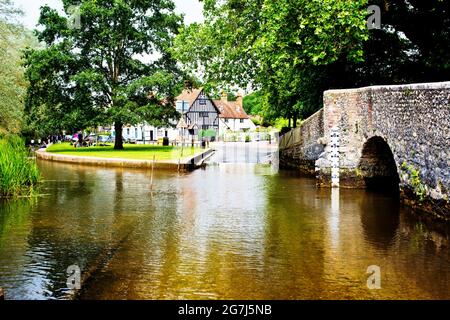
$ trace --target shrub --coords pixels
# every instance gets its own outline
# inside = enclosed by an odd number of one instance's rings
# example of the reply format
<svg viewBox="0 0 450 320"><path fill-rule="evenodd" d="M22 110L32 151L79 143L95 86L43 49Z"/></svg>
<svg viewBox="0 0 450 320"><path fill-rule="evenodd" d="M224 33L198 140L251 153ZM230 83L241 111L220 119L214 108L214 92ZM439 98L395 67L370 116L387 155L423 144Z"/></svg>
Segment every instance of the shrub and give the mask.
<svg viewBox="0 0 450 320"><path fill-rule="evenodd" d="M216 132L214 129L210 129L206 130L200 130L199 133L199 140L202 140L204 138L208 138L210 139L215 138L217 133Z"/></svg>
<svg viewBox="0 0 450 320"><path fill-rule="evenodd" d="M30 155L22 138L12 135L0 137L0 197L8 197L29 196L39 181L40 175L35 160L30 159Z"/></svg>

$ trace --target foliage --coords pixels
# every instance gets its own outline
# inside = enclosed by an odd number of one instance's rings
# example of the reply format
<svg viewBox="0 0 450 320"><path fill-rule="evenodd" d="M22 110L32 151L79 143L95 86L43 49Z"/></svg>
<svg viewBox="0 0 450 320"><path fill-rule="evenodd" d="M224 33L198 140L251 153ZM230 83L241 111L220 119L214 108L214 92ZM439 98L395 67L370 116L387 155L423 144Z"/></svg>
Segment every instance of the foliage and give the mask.
<svg viewBox="0 0 450 320"><path fill-rule="evenodd" d="M20 137L13 135L7 135L0 138L0 197L14 197L28 195L32 193L40 178L40 174L35 161L29 158L30 154L25 146L24 142Z"/></svg>
<svg viewBox="0 0 450 320"><path fill-rule="evenodd" d="M246 89L249 84L258 91L260 108L257 112L267 120L280 118L304 118L312 114L323 105L323 91L330 89L348 88L381 84L395 84L413 82L446 81L450 76L450 2L439 0L424 1L420 0L376 0L369 2L382 8L382 30L370 30L366 27L368 0L277 0L204 0L206 23L190 25L175 39L175 51L179 59L184 63L187 70L204 74L204 81L213 87L240 86ZM246 110L253 114L252 97Z"/></svg>
<svg viewBox="0 0 450 320"><path fill-rule="evenodd" d="M210 129L206 130L200 130L199 133L199 139L202 140L204 138L211 138L216 137L217 133L214 129Z"/></svg>
<svg viewBox="0 0 450 320"><path fill-rule="evenodd" d="M205 71L205 81L211 85L224 87L237 85L245 88L250 84L258 91L263 101L265 116L270 118L287 117L311 114L320 104L320 98L323 88L321 75L328 65L341 61L357 62L361 60L363 55L363 43L368 37L365 19L367 1L299 0L282 0L278 1L260 0L241 1L237 0L218 1L214 0L204 0L206 23L189 25L175 40L175 53L190 71Z"/></svg>
<svg viewBox="0 0 450 320"><path fill-rule="evenodd" d="M380 6L382 10L382 30L371 30L369 41L364 44L364 63L347 66L343 66L353 86L412 83L421 82L447 81L450 77L450 2L439 0L404 0L400 1L388 0L375 0L370 3Z"/></svg>
<svg viewBox="0 0 450 320"><path fill-rule="evenodd" d="M173 97L179 92L182 76L178 71L175 61L167 51L182 22L182 18L174 13L175 6L172 0L142 1L106 0L63 0L64 10L68 17L72 5L79 5L80 27L71 27L67 17L59 15L57 11L45 6L41 8L40 25L42 30L36 32L40 41L46 44L46 49L28 51L26 55L27 79L31 82L26 101L29 122L35 127L45 132L59 131L66 129L73 131L102 124L106 125L114 123L116 132L121 132L124 124L136 124L144 121L156 126L168 125L177 115L173 107ZM123 142L120 135L116 141L115 149L123 149Z"/></svg>
<svg viewBox="0 0 450 320"><path fill-rule="evenodd" d="M256 115L263 116L264 97L261 91L257 91L249 95L245 96L243 101L244 107L245 110L248 115Z"/></svg>
<svg viewBox="0 0 450 320"><path fill-rule="evenodd" d="M410 165L408 165L405 161L400 168L408 175L410 183L413 189L414 193L419 199L420 203L424 201L427 194L426 186L422 183L420 176L420 171L414 168L414 166Z"/></svg>
<svg viewBox="0 0 450 320"><path fill-rule="evenodd" d="M23 112L23 100L25 96L26 88L27 84L23 75L24 70L21 63L22 50L29 46L37 46L31 33L24 29L16 20L22 15L21 11L16 9L10 0L0 0L0 61L2 61L0 68L0 132L9 132L16 133L20 132L22 126Z"/></svg>

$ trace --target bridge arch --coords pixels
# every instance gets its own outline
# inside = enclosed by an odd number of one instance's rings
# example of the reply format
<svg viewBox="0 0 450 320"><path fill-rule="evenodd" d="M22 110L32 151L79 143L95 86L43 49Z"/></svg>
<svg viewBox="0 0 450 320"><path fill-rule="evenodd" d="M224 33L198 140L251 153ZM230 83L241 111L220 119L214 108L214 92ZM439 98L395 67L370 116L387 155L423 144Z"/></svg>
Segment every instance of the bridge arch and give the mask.
<svg viewBox="0 0 450 320"><path fill-rule="evenodd" d="M358 166L358 174L362 177L367 188L390 193L399 193L399 188L400 180L397 167L392 150L386 140L379 136L375 136L368 139L364 144L361 153L361 155Z"/></svg>

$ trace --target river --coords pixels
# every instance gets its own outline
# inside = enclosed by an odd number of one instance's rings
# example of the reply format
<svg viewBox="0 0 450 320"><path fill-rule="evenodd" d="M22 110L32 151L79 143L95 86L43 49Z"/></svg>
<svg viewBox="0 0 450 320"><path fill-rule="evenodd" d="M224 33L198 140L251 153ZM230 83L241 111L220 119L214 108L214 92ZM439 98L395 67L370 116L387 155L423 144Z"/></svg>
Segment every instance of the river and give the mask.
<svg viewBox="0 0 450 320"><path fill-rule="evenodd" d="M314 180L286 171L276 171L271 165L227 160L218 153L209 166L191 173L156 172L152 187L149 171L87 167L47 162L38 162L45 180L42 190L43 195L34 201L0 203L0 287L4 287L8 299L61 299L72 297L79 299L450 299L450 273L449 232L447 227L437 228L419 220L394 197L362 190L343 190L317 189ZM66 286L67 268L72 265L80 266L83 276L82 290L74 297ZM367 287L367 268L374 265L381 268L381 289L372 290Z"/></svg>

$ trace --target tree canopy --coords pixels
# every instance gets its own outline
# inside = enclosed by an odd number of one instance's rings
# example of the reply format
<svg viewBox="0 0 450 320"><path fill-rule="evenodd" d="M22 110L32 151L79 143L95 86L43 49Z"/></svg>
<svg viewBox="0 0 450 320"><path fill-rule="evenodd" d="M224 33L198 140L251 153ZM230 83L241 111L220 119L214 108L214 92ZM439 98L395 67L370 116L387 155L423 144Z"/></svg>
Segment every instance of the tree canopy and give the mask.
<svg viewBox="0 0 450 320"><path fill-rule="evenodd" d="M367 85L449 80L450 28L449 1L435 0L426 1L414 0L405 1L378 0L370 2L382 8L382 30L369 30L366 26L368 15L368 0L245 0L204 0L205 23L187 26L175 41L175 53L188 71L203 75L203 81L215 87L239 86L245 89L250 85L253 90L258 90L263 102L262 113L267 118L284 117L288 118L307 117L322 106L323 91L333 88L348 88Z"/></svg>
<svg viewBox="0 0 450 320"><path fill-rule="evenodd" d="M278 1L258 0L241 1L237 0L220 1L212 0L204 0L205 23L190 25L176 38L176 47L177 57L184 63L188 70L204 72L204 81L219 86L238 85L246 89L249 84L255 89L261 89L267 103L266 116L289 116L317 105L317 92L323 88L319 84L321 70L326 66L340 60L355 62L361 61L363 54L363 43L369 38L365 19L367 1L299 0L282 0Z"/></svg>
<svg viewBox="0 0 450 320"><path fill-rule="evenodd" d="M63 0L65 16L59 15L57 11L47 6L42 7L39 23L43 29L36 32L39 40L45 43L45 49L28 51L26 56L27 78L30 83L27 95L26 106L29 116L29 120L35 127L48 132L66 129L77 130L92 126L114 124L116 133L116 149L123 149L122 134L122 125L146 122L156 125L167 125L177 116L173 103L173 99L183 78L169 52L173 39L181 25L183 19L174 13L175 4L170 0L86 0L82 1L70 0ZM69 23L72 12L79 14L79 25Z"/></svg>
<svg viewBox="0 0 450 320"><path fill-rule="evenodd" d="M36 45L32 34L23 28L18 22L18 18L22 15L21 11L14 7L10 0L0 0L0 59L2 62L0 65L0 131L5 131L17 133L22 129L23 109L23 101L25 94L27 84L23 75L24 70L21 59L23 50L27 47Z"/></svg>

